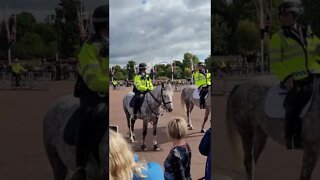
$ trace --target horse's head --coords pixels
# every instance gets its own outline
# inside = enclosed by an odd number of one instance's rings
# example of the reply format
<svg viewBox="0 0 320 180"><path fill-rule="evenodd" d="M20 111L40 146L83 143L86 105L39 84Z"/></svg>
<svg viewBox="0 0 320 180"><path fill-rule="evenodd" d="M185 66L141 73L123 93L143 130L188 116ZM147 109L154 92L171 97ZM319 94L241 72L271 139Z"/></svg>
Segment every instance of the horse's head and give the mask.
<svg viewBox="0 0 320 180"><path fill-rule="evenodd" d="M160 97L161 103L162 103L164 107L168 112L172 112L173 110L173 104L172 100L173 94L173 89L171 85L169 84L171 83L161 83L160 90L161 88Z"/></svg>

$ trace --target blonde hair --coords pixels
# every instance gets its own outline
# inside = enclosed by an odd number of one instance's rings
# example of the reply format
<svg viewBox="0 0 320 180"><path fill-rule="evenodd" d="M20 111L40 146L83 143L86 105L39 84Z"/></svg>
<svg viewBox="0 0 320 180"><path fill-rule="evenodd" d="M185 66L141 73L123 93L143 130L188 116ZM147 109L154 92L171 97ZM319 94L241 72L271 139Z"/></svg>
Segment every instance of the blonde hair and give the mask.
<svg viewBox="0 0 320 180"><path fill-rule="evenodd" d="M135 162L134 159L134 155L129 145L121 135L121 134L117 133L112 130L109 130L109 179L112 180L128 180L133 178L133 173L135 173L140 177L144 178L145 177L141 172L144 167L145 163L141 162Z"/></svg>
<svg viewBox="0 0 320 180"><path fill-rule="evenodd" d="M168 122L167 127L167 133L170 138L175 139L182 139L186 137L187 135L187 124L184 118L180 117L176 117L176 118Z"/></svg>

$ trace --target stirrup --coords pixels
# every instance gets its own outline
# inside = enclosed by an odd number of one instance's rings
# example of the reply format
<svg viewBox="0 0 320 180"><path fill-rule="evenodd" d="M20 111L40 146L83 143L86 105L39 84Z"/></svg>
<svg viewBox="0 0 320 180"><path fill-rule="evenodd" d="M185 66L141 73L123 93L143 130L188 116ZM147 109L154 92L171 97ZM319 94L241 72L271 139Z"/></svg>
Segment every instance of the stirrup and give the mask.
<svg viewBox="0 0 320 180"><path fill-rule="evenodd" d="M72 180L86 180L87 178L87 176L86 169L82 167L78 167L74 173L72 177Z"/></svg>

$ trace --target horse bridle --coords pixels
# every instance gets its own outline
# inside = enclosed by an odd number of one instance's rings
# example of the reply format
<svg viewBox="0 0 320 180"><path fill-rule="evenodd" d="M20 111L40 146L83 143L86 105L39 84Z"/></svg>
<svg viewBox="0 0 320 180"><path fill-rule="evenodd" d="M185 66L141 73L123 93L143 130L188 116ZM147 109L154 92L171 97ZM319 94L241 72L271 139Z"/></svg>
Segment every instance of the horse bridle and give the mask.
<svg viewBox="0 0 320 180"><path fill-rule="evenodd" d="M161 105L160 107L164 110L164 109L168 109L166 108L166 104L168 104L172 103L172 101L166 102L165 101L163 95L163 91L166 89L163 87L161 87L161 100L162 98L161 103L150 91L148 92L151 96L157 103ZM154 112L154 111L150 106L149 102L148 101L148 99L146 99L147 105L148 103L148 108L152 111L152 113L158 117L158 116L163 114L163 111L160 113L158 113Z"/></svg>

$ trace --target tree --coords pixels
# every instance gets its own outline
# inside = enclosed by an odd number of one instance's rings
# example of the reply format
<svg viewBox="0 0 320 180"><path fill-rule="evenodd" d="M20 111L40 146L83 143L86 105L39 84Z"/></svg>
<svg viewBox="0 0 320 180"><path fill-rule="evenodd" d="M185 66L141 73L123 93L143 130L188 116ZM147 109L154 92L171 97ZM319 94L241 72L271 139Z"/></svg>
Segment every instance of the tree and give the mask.
<svg viewBox="0 0 320 180"><path fill-rule="evenodd" d="M135 61L131 60L130 60L127 65L128 79L129 80L133 80L133 79L135 75L135 65L136 65Z"/></svg>
<svg viewBox="0 0 320 180"><path fill-rule="evenodd" d="M36 23L37 23L35 18L32 13L28 12L22 12L18 14L17 15L17 37L18 39L23 37L26 32L30 32L35 33L36 31L35 32Z"/></svg>
<svg viewBox="0 0 320 180"><path fill-rule="evenodd" d="M217 55L226 54L228 53L228 44L227 39L230 34L230 30L227 25L227 24L222 16L214 14L212 17L213 21L213 24L211 28L212 39L213 49L213 54Z"/></svg>
<svg viewBox="0 0 320 180"><path fill-rule="evenodd" d="M60 39L59 37L58 44L59 42L61 49L60 47L62 57L72 57L76 56L76 53L80 47L80 32L78 26L78 20L77 16L79 5L80 7L80 2L77 0L60 0L59 6L56 10L56 25L57 31L59 34Z"/></svg>
<svg viewBox="0 0 320 180"><path fill-rule="evenodd" d="M24 35L16 45L16 48L14 48L13 52L18 58L22 59L26 59L39 58L43 57L44 51L44 43L43 43L41 38L38 34L29 32L26 32Z"/></svg>
<svg viewBox="0 0 320 180"><path fill-rule="evenodd" d="M185 68L183 72L183 75L185 79L191 79L192 75L191 69L189 68Z"/></svg>
<svg viewBox="0 0 320 180"><path fill-rule="evenodd" d="M210 71L211 73L213 70L213 62L211 54L210 56L205 59L205 61L206 69Z"/></svg>
<svg viewBox="0 0 320 180"><path fill-rule="evenodd" d="M238 23L238 27L236 33L238 44L240 51L246 55L251 54L257 52L257 51L259 47L259 31L255 23L249 20L243 20L245 21L241 21Z"/></svg>
<svg viewBox="0 0 320 180"><path fill-rule="evenodd" d="M195 55L192 54L188 52L184 54L184 58L182 64L183 62L183 68L191 68L191 59L193 63L193 65L195 65L199 62L199 58Z"/></svg>

